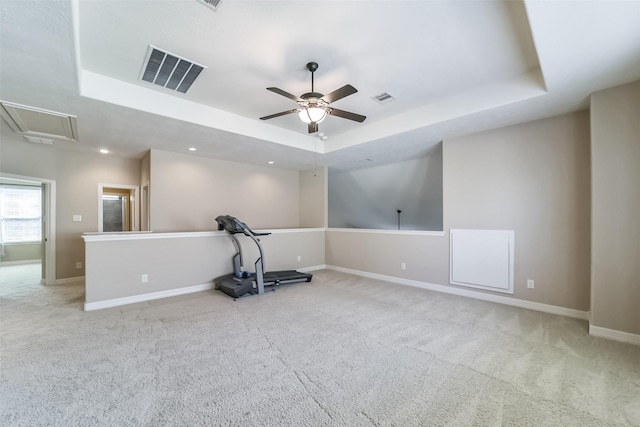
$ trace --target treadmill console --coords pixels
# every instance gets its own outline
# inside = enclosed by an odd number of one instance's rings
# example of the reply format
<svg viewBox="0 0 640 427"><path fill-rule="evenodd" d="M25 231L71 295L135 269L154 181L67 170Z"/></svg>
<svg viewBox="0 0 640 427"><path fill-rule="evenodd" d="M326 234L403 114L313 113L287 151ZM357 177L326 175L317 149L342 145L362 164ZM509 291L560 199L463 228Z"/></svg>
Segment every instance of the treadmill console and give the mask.
<svg viewBox="0 0 640 427"><path fill-rule="evenodd" d="M248 229L248 226L236 218L229 215L221 215L215 218L218 223L218 230L224 230L231 234L241 233L245 233L245 230Z"/></svg>

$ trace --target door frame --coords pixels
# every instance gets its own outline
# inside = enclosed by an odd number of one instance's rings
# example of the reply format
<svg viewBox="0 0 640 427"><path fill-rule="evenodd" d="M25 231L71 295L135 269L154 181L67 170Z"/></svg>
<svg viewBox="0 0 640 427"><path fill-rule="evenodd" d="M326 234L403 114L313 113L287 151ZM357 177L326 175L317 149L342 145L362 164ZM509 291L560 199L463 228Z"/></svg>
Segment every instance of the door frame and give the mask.
<svg viewBox="0 0 640 427"><path fill-rule="evenodd" d="M98 232L103 232L103 196L104 188L112 188L132 191L133 194L129 200L130 206L130 211L131 231L139 231L138 223L139 224L138 214L139 192L139 186L116 184L98 183Z"/></svg>
<svg viewBox="0 0 640 427"><path fill-rule="evenodd" d="M0 173L0 177L34 182L38 182L42 185L42 189L44 202L42 207L43 223L43 232L42 239L44 247L42 262L43 264L43 273L42 284L47 285L56 285L56 181L43 178L4 173Z"/></svg>

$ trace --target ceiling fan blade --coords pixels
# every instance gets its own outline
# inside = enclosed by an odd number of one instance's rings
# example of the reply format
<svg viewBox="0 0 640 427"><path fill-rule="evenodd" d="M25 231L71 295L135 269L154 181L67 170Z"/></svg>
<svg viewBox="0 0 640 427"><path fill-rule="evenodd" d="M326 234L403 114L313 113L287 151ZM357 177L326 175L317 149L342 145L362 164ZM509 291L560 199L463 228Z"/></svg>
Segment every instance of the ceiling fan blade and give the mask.
<svg viewBox="0 0 640 427"><path fill-rule="evenodd" d="M329 114L339 117L355 121L362 123L366 118L366 116L361 115L354 113L334 108L330 108Z"/></svg>
<svg viewBox="0 0 640 427"><path fill-rule="evenodd" d="M294 110L289 110L281 112L266 116L260 118L260 120L266 120L281 116L290 114L295 113L299 111L299 109L292 109Z"/></svg>
<svg viewBox="0 0 640 427"><path fill-rule="evenodd" d="M356 88L348 84L322 97L326 102L331 103L350 95L351 95L357 92Z"/></svg>
<svg viewBox="0 0 640 427"><path fill-rule="evenodd" d="M274 87L268 87L267 90L271 91L278 94L293 100L297 102L302 100L298 97L278 88Z"/></svg>
<svg viewBox="0 0 640 427"><path fill-rule="evenodd" d="M308 124L308 133L314 133L318 131L318 123L316 122L312 122Z"/></svg>

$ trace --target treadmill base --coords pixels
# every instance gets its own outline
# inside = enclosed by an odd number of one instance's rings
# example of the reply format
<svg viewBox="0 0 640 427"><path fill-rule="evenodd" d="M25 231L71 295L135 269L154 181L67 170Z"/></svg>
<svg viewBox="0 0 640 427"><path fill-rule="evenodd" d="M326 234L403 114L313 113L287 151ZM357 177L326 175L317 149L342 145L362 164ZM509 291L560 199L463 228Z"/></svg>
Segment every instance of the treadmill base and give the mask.
<svg viewBox="0 0 640 427"><path fill-rule="evenodd" d="M234 274L224 276L214 279L215 289L219 290L228 295L234 298L238 298L248 293L257 293L257 288L254 287L255 281L255 277L251 276L247 278L238 279Z"/></svg>
<svg viewBox="0 0 640 427"><path fill-rule="evenodd" d="M245 278L238 278L234 273L219 277L214 280L215 288L234 298L239 298L247 294L257 294L258 292L255 273L251 273L249 277ZM282 284L305 282L311 282L313 275L309 273L303 273L293 270L287 270L281 271L268 272L264 274L263 279L264 286L276 286Z"/></svg>

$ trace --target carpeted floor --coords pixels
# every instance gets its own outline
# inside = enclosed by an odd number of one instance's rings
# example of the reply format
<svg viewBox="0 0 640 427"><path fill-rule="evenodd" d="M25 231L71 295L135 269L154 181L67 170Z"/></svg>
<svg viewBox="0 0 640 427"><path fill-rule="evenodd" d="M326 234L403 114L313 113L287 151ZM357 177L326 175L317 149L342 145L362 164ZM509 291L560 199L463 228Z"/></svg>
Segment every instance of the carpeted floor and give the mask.
<svg viewBox="0 0 640 427"><path fill-rule="evenodd" d="M84 288L76 285L46 287L38 284L38 278L22 279L17 267L1 267L1 341L0 424L4 426L419 426L443 425L458 426L569 426L640 425L640 347L590 337L583 321L412 288L326 270L315 272L313 283L282 286L275 293L236 302L216 290L92 312L83 312Z"/></svg>

